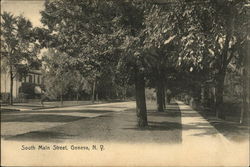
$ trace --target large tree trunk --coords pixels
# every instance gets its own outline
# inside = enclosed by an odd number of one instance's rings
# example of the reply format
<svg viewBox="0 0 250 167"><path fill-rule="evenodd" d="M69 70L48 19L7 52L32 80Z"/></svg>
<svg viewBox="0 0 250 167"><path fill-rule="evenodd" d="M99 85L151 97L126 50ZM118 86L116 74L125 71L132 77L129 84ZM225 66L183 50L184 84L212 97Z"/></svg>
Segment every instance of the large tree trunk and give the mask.
<svg viewBox="0 0 250 167"><path fill-rule="evenodd" d="M63 95L61 94L60 98L61 106L63 106Z"/></svg>
<svg viewBox="0 0 250 167"><path fill-rule="evenodd" d="M246 124L250 125L249 124L250 110L250 69L247 70L249 71L245 74L247 75L246 80L246 89L245 91L243 90L246 94L245 97L244 107L243 122L241 123ZM250 61L249 64L248 66L250 66Z"/></svg>
<svg viewBox="0 0 250 167"><path fill-rule="evenodd" d="M228 56L228 53L230 41L232 37L232 31L233 27L234 17L228 17L226 21L225 19L227 25L225 41L223 45L222 53L218 56L219 70L219 71L217 74L216 79L215 102L216 100L215 105L216 114L217 118L225 119L225 116L223 112L223 99L224 83L226 72L227 67L231 60ZM232 14L232 11L230 7L228 13ZM233 54L232 52L231 54Z"/></svg>
<svg viewBox="0 0 250 167"><path fill-rule="evenodd" d="M92 102L93 104L95 100L95 96L96 86L96 77L94 80L92 91Z"/></svg>
<svg viewBox="0 0 250 167"><path fill-rule="evenodd" d="M96 100L98 104L99 102L99 95L97 91L96 93Z"/></svg>
<svg viewBox="0 0 250 167"><path fill-rule="evenodd" d="M157 89L156 87L157 106L157 111L160 112L164 112L164 101L165 99L163 95L164 89L163 82L159 79L157 79L156 83Z"/></svg>
<svg viewBox="0 0 250 167"><path fill-rule="evenodd" d="M225 119L225 116L223 112L223 99L224 83L226 73L224 69L223 71L218 74L216 81L216 89L215 94L216 98L215 96L216 105L215 103L216 117L218 118Z"/></svg>
<svg viewBox="0 0 250 167"><path fill-rule="evenodd" d="M243 63L242 78L243 82L242 83L243 90L242 95L242 109L240 121L241 124L248 124L249 119L250 105L250 56L249 58L248 54L250 50L249 44L248 46L247 44L247 49L244 51L246 52L244 56L245 58Z"/></svg>
<svg viewBox="0 0 250 167"><path fill-rule="evenodd" d="M145 83L144 76L141 74L137 74L135 82L135 86L136 100L136 105L137 119L137 123L138 127L144 127L148 125L147 120L146 99L145 101Z"/></svg>
<svg viewBox="0 0 250 167"><path fill-rule="evenodd" d="M165 110L166 108L166 99L165 86L163 86L163 93L162 91L163 99L163 106Z"/></svg>
<svg viewBox="0 0 250 167"><path fill-rule="evenodd" d="M61 84L61 92L60 96L61 106L63 106L63 86Z"/></svg>
<svg viewBox="0 0 250 167"><path fill-rule="evenodd" d="M243 80L242 87L243 85L242 100L242 105L241 112L240 123L243 124L243 123L246 124L248 120L248 113L249 107L248 109L247 95L248 97L247 92L247 78L248 80L246 73L247 75L245 68L243 71Z"/></svg>
<svg viewBox="0 0 250 167"><path fill-rule="evenodd" d="M126 98L127 90L126 86L124 86L123 91L123 99L125 102Z"/></svg>
<svg viewBox="0 0 250 167"><path fill-rule="evenodd" d="M78 105L79 97L79 92L76 92L76 97L77 103Z"/></svg>
<svg viewBox="0 0 250 167"><path fill-rule="evenodd" d="M10 73L10 100L9 98L10 102L10 105L13 105L13 81L14 77L13 76L13 72L11 68Z"/></svg>

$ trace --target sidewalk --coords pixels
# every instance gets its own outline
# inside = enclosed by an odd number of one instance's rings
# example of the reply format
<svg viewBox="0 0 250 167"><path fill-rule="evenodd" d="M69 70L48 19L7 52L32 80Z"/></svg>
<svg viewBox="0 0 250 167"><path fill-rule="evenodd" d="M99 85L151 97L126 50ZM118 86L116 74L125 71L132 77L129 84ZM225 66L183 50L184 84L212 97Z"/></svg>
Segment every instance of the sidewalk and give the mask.
<svg viewBox="0 0 250 167"><path fill-rule="evenodd" d="M38 143L37 145L50 145L57 144L68 145L69 149L72 144L81 146L84 145L100 144L105 146L105 152L101 152L97 156L103 158L102 161L114 162L114 158L117 162L117 166L127 165L128 166L136 166L135 162L139 161L147 166L249 166L249 147L248 142L240 143L236 143L229 141L223 136L205 119L195 110L181 102L177 101L178 104L174 103L168 104L166 112L156 112L156 105L147 103L148 115L148 127L140 128L136 127L137 121L135 107L135 102L112 103L91 105L85 105L74 107L66 107L62 110L56 108L52 109L31 111L15 113L5 113L1 115L2 136L4 145L2 152L11 150L12 154L5 158L5 162L13 162L13 154L16 157L23 157L20 160L24 166L31 166L29 159L33 156L36 157L43 157L46 161L45 165L49 165L52 161L50 157L55 155L54 151L48 152L38 151L21 151L18 149L23 145L24 141L31 144ZM82 157L93 156L94 152L74 151L59 151L65 157ZM90 166L96 164L96 160ZM72 158L66 161L71 162Z"/></svg>
<svg viewBox="0 0 250 167"><path fill-rule="evenodd" d="M180 101L177 101L177 103L181 112L182 118L182 127L183 131L182 135L183 139L184 142L188 142L191 140L197 141L201 140L205 140L204 139L205 136L207 141L208 139L209 141L213 140L217 140L216 142L228 144L230 142L221 134L205 119L196 111L189 106Z"/></svg>
<svg viewBox="0 0 250 167"><path fill-rule="evenodd" d="M234 142L230 141L225 137L221 133L196 111L189 106L178 100L177 103L181 112L182 122L182 135L183 153L186 154L185 159L192 158L195 156L199 157L195 162L193 158L189 160L196 165L200 164L196 161L208 161L205 163L209 164L212 162L219 166L227 164L234 165L230 163L240 162L249 164L249 159L247 163L246 160L250 158L248 156L249 154L249 141L241 142Z"/></svg>

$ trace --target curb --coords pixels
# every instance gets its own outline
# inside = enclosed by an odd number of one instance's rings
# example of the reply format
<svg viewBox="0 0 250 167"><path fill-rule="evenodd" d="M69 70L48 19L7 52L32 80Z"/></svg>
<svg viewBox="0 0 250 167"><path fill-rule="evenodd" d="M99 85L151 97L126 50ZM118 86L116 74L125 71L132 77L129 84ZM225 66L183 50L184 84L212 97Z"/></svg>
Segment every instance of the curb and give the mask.
<svg viewBox="0 0 250 167"><path fill-rule="evenodd" d="M63 106L57 106L45 107L29 108L18 109L16 108L11 109L9 108L1 108L1 112L10 112L14 111L12 112L16 111L14 112L19 111L33 111L40 110L49 109L58 108L73 107L85 105L87 106L88 105L105 104L106 103L93 103L95 104L89 103L91 104L79 104L75 105ZM4 111L7 110L9 111Z"/></svg>
<svg viewBox="0 0 250 167"><path fill-rule="evenodd" d="M21 110L17 109L10 109L6 108L2 108L0 109L2 114L2 112L19 112Z"/></svg>

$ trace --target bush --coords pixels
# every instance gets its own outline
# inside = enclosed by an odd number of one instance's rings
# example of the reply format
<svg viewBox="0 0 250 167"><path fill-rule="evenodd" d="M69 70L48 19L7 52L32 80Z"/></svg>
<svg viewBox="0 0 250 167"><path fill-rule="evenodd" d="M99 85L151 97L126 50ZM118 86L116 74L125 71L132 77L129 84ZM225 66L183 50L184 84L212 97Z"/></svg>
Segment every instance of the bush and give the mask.
<svg viewBox="0 0 250 167"><path fill-rule="evenodd" d="M2 102L4 103L8 103L10 99L10 93L0 93L0 97Z"/></svg>
<svg viewBox="0 0 250 167"><path fill-rule="evenodd" d="M14 100L17 102L27 102L27 99L28 95L24 93L20 92L22 93L19 93L17 98Z"/></svg>
<svg viewBox="0 0 250 167"><path fill-rule="evenodd" d="M36 85L33 83L22 83L21 87L19 89L19 93L26 96L24 97L28 99L32 98L35 98L36 95L35 94L34 89Z"/></svg>
<svg viewBox="0 0 250 167"><path fill-rule="evenodd" d="M238 117L240 116L241 108L241 103L225 103L224 103L222 108L221 106L221 109L225 115L232 116L238 116Z"/></svg>

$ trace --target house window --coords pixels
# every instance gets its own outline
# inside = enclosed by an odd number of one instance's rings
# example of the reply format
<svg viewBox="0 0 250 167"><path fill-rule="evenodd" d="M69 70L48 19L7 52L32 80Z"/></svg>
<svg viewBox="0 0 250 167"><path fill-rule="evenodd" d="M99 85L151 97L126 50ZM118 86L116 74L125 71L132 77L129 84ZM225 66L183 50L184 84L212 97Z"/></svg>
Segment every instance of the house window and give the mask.
<svg viewBox="0 0 250 167"><path fill-rule="evenodd" d="M29 83L32 83L32 75L29 75Z"/></svg>
<svg viewBox="0 0 250 167"><path fill-rule="evenodd" d="M40 84L40 76L37 76L37 83Z"/></svg>

